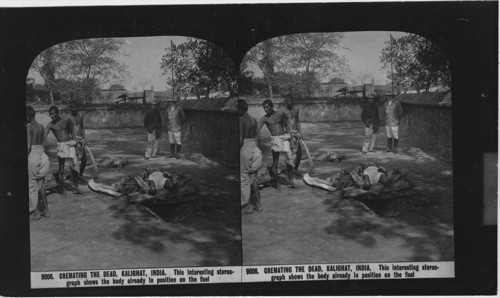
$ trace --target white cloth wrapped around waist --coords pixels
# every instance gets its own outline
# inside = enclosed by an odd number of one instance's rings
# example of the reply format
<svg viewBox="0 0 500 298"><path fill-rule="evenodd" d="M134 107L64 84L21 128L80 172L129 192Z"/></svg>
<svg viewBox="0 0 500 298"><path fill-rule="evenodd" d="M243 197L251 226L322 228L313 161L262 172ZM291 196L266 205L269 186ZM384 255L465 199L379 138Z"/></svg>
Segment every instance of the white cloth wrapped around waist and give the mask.
<svg viewBox="0 0 500 298"><path fill-rule="evenodd" d="M279 152L289 152L291 151L290 142L291 135L289 134L285 134L283 135L275 136L271 136L271 147L272 151Z"/></svg>
<svg viewBox="0 0 500 298"><path fill-rule="evenodd" d="M57 156L61 158L76 158L76 154L75 147L77 143L74 139L66 142L57 142Z"/></svg>

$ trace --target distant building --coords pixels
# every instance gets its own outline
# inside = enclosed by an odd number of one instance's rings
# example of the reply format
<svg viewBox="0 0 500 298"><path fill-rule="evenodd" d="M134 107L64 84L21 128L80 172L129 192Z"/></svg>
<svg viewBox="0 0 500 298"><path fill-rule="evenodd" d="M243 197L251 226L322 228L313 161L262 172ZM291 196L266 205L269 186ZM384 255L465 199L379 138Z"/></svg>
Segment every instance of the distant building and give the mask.
<svg viewBox="0 0 500 298"><path fill-rule="evenodd" d="M317 97L332 97L337 95L339 90L340 90L347 87L347 83L335 83L325 82L320 84L319 89L314 96Z"/></svg>
<svg viewBox="0 0 500 298"><path fill-rule="evenodd" d="M358 98L363 97L372 92L379 94L383 94L388 95L392 94L392 88L391 84L385 85L363 84L365 85L351 86L347 86L338 90L335 97L351 97Z"/></svg>

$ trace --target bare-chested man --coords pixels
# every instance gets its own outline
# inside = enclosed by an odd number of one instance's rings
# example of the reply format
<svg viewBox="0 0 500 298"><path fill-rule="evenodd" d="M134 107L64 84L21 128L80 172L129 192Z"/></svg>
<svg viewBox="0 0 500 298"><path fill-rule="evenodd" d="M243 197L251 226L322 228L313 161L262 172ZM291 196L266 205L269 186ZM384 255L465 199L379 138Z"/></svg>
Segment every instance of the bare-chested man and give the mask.
<svg viewBox="0 0 500 298"><path fill-rule="evenodd" d="M43 126L35 120L35 110L30 106L26 106L27 137L28 165L29 198L29 206L30 218L35 219L40 219L42 216L49 217L48 206L45 189L44 182L45 177L49 169L49 159L44 150L45 130ZM40 205L38 202L38 195L40 191Z"/></svg>
<svg viewBox="0 0 500 298"><path fill-rule="evenodd" d="M263 210L261 203L259 187L256 177L258 170L262 163L262 151L258 148L256 138L258 134L257 127L257 120L252 117L248 114L248 103L244 100L238 99L239 125L240 159L241 202L242 212L250 213ZM253 189L253 200L251 194Z"/></svg>
<svg viewBox="0 0 500 298"><path fill-rule="evenodd" d="M292 152L290 146L290 134L286 131L288 128L288 118L284 111L275 111L273 108L273 103L270 99L263 101L263 108L266 113L266 115L261 118L258 128L259 132L265 123L271 134L271 147L273 159L273 163L271 169L271 174L276 182L277 186L277 191L281 191L281 187L278 181L278 173L277 171L280 153L285 153L285 161L287 170L288 182L290 188L296 188L293 179L293 161Z"/></svg>
<svg viewBox="0 0 500 298"><path fill-rule="evenodd" d="M60 117L59 110L56 106L52 106L49 110L49 114L52 120L47 126L46 131L46 136L51 130L57 141L57 152L59 167L58 175L59 183L63 183L64 179L63 172L64 174L65 161L68 160L73 179L74 189L73 193L82 194L78 186L79 164L75 148L77 143L75 139L76 137L76 129L68 118Z"/></svg>
<svg viewBox="0 0 500 298"><path fill-rule="evenodd" d="M294 165L294 173L298 175L298 170L302 157L302 151L300 141L302 138L299 116L299 108L293 106L292 98L288 96L285 99L286 110L285 108L284 112L287 117L287 121L288 129L291 135L290 143L292 152L296 154Z"/></svg>
<svg viewBox="0 0 500 298"><path fill-rule="evenodd" d="M70 109L71 113L69 117L68 117L75 131L75 139L77 143L75 148L77 157L80 160L79 177L83 179L83 174L86 166L87 158L86 154L85 147L87 143L85 135L84 118L83 114L78 112L78 104L76 101L72 101L70 105Z"/></svg>

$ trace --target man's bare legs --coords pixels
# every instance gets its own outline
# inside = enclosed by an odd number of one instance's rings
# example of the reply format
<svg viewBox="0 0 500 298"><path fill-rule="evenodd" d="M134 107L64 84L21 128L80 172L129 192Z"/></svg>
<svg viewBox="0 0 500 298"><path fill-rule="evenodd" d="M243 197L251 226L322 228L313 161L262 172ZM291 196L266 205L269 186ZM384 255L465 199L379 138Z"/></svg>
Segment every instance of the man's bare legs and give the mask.
<svg viewBox="0 0 500 298"><path fill-rule="evenodd" d="M87 149L83 148L83 154L81 160L79 173L79 177L82 178L86 167L87 159L87 158L85 150Z"/></svg>
<svg viewBox="0 0 500 298"><path fill-rule="evenodd" d="M58 157L58 166L59 164L58 175L59 181L62 185L63 184L64 178L64 176L65 160L64 158Z"/></svg>
<svg viewBox="0 0 500 298"><path fill-rule="evenodd" d="M77 170L71 169L72 176L73 180L74 188L73 193L76 194L81 194L81 192L78 186L79 174Z"/></svg>
<svg viewBox="0 0 500 298"><path fill-rule="evenodd" d="M64 176L65 160L64 158L58 157L58 163L59 167L57 175L57 181L63 193L63 195L66 195L66 191L64 187Z"/></svg>
<svg viewBox="0 0 500 298"><path fill-rule="evenodd" d="M58 176L60 185L62 188L65 194L66 192L64 188L64 177L65 159L60 157L58 157L59 169ZM73 186L74 188L73 193L77 194L81 194L81 192L78 186L79 173L71 167L71 171L73 182Z"/></svg>
<svg viewBox="0 0 500 298"><path fill-rule="evenodd" d="M279 192L281 192L281 186L279 183L278 176L278 172L277 172L279 160L280 152L278 152L272 151L273 161L273 163L271 167L271 173L272 177L275 181L276 185L276 190Z"/></svg>
<svg viewBox="0 0 500 298"><path fill-rule="evenodd" d="M257 173L255 173L253 177L253 181L251 187L251 193L253 193L254 202L253 203L254 209L258 211L263 211L263 207L262 207L260 194L259 185L257 177ZM250 200L252 200L252 196L251 194Z"/></svg>
<svg viewBox="0 0 500 298"><path fill-rule="evenodd" d="M291 164L286 163L287 174L288 178L288 187L291 188L296 188L296 184L295 186L293 179L294 173L294 166Z"/></svg>
<svg viewBox="0 0 500 298"><path fill-rule="evenodd" d="M40 199L39 203L38 203L41 214L44 217L50 217L50 215L48 207L48 203L46 193L45 184L43 180L40 187Z"/></svg>
<svg viewBox="0 0 500 298"><path fill-rule="evenodd" d="M302 158L302 152L300 142L299 140L298 144L294 166L294 171L297 175L298 169L299 168Z"/></svg>

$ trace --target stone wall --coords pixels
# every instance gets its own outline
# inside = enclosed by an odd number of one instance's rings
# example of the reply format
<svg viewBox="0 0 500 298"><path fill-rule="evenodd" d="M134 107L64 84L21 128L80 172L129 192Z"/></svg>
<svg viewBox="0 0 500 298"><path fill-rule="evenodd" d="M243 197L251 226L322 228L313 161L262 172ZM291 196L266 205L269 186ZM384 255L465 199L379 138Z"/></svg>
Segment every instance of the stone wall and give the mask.
<svg viewBox="0 0 500 298"><path fill-rule="evenodd" d="M400 126L400 133L409 135L416 140L420 148L446 161L452 161L452 109L451 92L432 92L416 94L404 94L396 97L402 104L405 115ZM324 122L347 121L359 121L363 106L367 100L360 98L313 98L309 99L294 100L294 105L300 108L299 116L302 122ZM262 107L262 102L267 98L246 99L249 104L249 114L259 120L265 114ZM283 98L274 98L275 109L284 108ZM383 104L379 102L379 112L382 126L385 120Z"/></svg>
<svg viewBox="0 0 500 298"><path fill-rule="evenodd" d="M364 102L363 98L315 98L313 99L308 99L294 100L294 105L300 108L299 119L300 117L301 122L324 122L347 121L355 121L359 120ZM252 99L246 99L249 105L249 114L259 120L265 114L261 104L266 98L254 98ZM283 98L274 98L273 101L275 109L284 108Z"/></svg>
<svg viewBox="0 0 500 298"><path fill-rule="evenodd" d="M239 165L238 124L238 119L235 99L223 98L188 100L181 102L187 117L187 123L184 134L188 133L201 142L203 155L228 164ZM451 92L435 92L433 93L406 94L396 97L402 104L405 115L400 127L401 133L414 137L422 149L447 161L452 161L452 123ZM365 101L359 98L317 98L311 99L295 100L295 105L300 108L300 118L302 122L360 121L361 112ZM87 128L95 129L102 128L141 127L145 113L152 107L148 104L140 105L117 104L111 105L88 106L80 108L85 114L85 124ZM246 99L249 104L249 114L259 120L264 114L262 104L265 98ZM49 107L37 108L37 121L45 125L51 120L47 113ZM284 107L282 98L273 99L276 109ZM383 122L383 105L379 104L381 118ZM63 115L70 112L65 109L61 109ZM163 117L165 129L167 126L166 117ZM166 113L165 109L162 114Z"/></svg>
<svg viewBox="0 0 500 298"><path fill-rule="evenodd" d="M188 100L179 103L184 109L187 119L183 135L189 134L201 144L203 154L208 157L230 166L239 166L239 149L237 103L236 99L222 98L212 99ZM111 105L99 105L80 107L85 116L84 120L85 127L91 129L137 127L143 127L143 120L147 111L153 107L149 104L113 104ZM45 126L51 121L48 112L49 106L35 108L36 112L36 120ZM168 126L166 114L166 107L162 111L164 132ZM69 115L70 111L64 107L59 107L61 116Z"/></svg>
<svg viewBox="0 0 500 298"><path fill-rule="evenodd" d="M143 127L143 121L145 114L151 107L150 105L120 104L113 104L109 105L93 105L79 107L84 114L84 123L85 127L91 129L108 128ZM49 106L35 107L36 115L36 120L46 126L51 120L48 113ZM67 116L71 112L65 107L59 106L61 116Z"/></svg>

